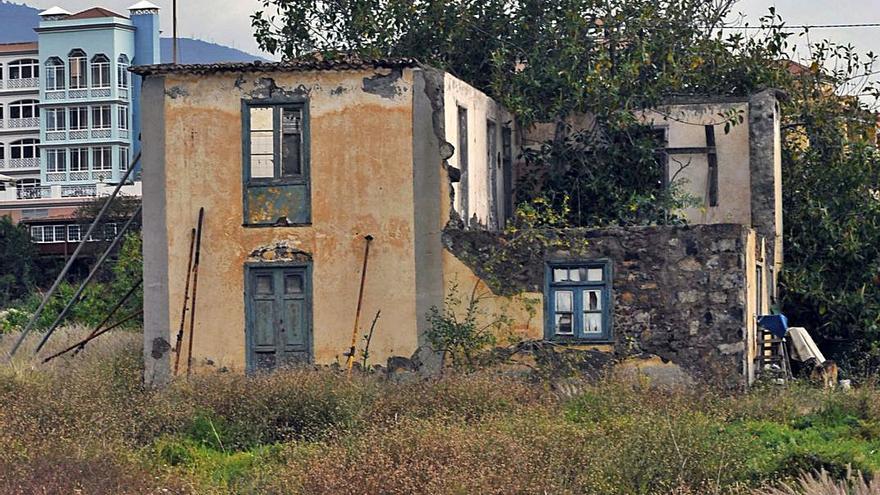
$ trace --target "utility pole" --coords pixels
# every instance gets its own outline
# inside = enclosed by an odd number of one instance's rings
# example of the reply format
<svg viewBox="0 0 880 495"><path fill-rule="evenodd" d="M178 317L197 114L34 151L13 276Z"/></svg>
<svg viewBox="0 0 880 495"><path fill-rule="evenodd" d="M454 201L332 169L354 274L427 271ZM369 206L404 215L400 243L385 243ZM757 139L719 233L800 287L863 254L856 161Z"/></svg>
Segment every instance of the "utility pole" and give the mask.
<svg viewBox="0 0 880 495"><path fill-rule="evenodd" d="M172 4L173 18L173 63L176 65L178 62L178 45L177 22L177 0L173 0Z"/></svg>

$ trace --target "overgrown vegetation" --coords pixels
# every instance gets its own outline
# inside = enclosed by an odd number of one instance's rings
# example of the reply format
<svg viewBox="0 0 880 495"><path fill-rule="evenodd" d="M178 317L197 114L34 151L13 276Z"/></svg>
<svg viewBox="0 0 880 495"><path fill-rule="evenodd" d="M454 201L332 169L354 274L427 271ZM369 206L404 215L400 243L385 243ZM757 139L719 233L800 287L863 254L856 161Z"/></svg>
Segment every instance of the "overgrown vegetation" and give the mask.
<svg viewBox="0 0 880 495"><path fill-rule="evenodd" d="M791 482L802 473L821 468L836 478L845 477L848 467L870 475L880 470L880 390L870 387L843 393L802 388L758 389L746 395L726 396L699 387L673 391L651 388L649 383L611 377L598 383L568 383L567 393L557 393L555 384L484 372L469 375L454 373L435 379L388 380L380 376L321 371L286 371L249 377L223 373L202 375L157 391L141 387L141 335L122 331L92 342L81 355L40 366L27 358L34 340L29 340L13 362L0 364L0 492L7 494L58 493L279 493L505 493L590 493L619 494L715 493L744 494L770 483ZM66 330L50 346L64 346L82 334ZM15 334L0 339L0 352L7 350Z"/></svg>
<svg viewBox="0 0 880 495"><path fill-rule="evenodd" d="M0 309L28 294L36 285L37 280L36 265L35 261L36 253L35 247L31 243L27 228L23 225L13 223L10 217L0 215Z"/></svg>
<svg viewBox="0 0 880 495"><path fill-rule="evenodd" d="M655 153L659 144L636 119L639 110L654 107L671 96L748 95L769 87L783 89L792 97L783 103L785 267L781 307L796 325L806 326L853 375L875 374L880 366L880 230L880 202L877 194L880 159L876 144L876 55L826 41L810 42L806 53L796 53L794 47L804 34L792 32L773 8L752 31L724 28L741 22L734 14L737 0L513 0L411 2L406 0L299 3L285 0L261 0L265 9L251 18L260 47L287 58L316 55L331 57L350 52L373 57L412 57L448 71L492 95L514 112L521 123L548 122L555 128L552 138L526 155L531 172L518 188L520 202L544 196L559 211L566 197L571 203L565 219L570 226L669 223L680 221L676 213L690 199L661 186ZM585 114L595 122L584 132L570 132L571 117ZM739 124L741 115L719 115L719 130Z"/></svg>

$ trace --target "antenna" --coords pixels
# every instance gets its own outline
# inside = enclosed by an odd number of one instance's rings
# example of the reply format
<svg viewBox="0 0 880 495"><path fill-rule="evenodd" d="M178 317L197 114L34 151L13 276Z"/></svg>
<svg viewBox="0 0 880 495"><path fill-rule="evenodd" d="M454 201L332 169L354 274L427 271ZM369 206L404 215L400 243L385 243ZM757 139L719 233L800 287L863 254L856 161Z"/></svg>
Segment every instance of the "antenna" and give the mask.
<svg viewBox="0 0 880 495"><path fill-rule="evenodd" d="M172 4L173 6L172 10L173 20L172 19L173 27L173 63L176 65L178 62L178 45L177 22L177 0L173 0Z"/></svg>

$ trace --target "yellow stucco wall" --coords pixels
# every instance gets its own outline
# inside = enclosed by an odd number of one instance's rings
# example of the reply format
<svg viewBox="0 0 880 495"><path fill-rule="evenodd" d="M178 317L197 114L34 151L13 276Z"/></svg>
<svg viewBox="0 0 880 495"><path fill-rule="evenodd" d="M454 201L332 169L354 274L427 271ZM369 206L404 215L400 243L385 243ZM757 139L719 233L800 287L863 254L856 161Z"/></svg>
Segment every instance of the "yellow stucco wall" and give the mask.
<svg viewBox="0 0 880 495"><path fill-rule="evenodd" d="M749 106L747 102L733 103L672 105L646 111L642 116L643 121L655 127L667 129L667 148L706 147L705 125L714 125L718 163L718 205L713 207L708 204L708 159L706 154L682 154L670 155L668 160L669 178L681 169L677 177L684 180L683 189L699 201L699 205L685 210L684 214L691 224L733 223L751 225L751 190L749 160L749 129L748 116ZM720 115L733 111L744 117L744 122L731 127L728 133L723 132L725 118Z"/></svg>
<svg viewBox="0 0 880 495"><path fill-rule="evenodd" d="M362 71L217 74L203 76L165 75L165 192L169 266L169 342L177 331L183 295L190 234L200 206L206 210L196 312L194 365L244 369L246 357L245 332L244 265L253 249L283 241L312 254L313 320L314 357L317 363L332 363L349 349L366 234L373 235L361 321L366 328L377 310L382 312L370 349L373 362L382 362L390 355L409 355L416 349L413 239L412 70L406 69L396 84L398 92L392 97L363 92L363 79L388 70ZM271 228L243 228L241 100L254 90L259 77L272 77L278 87L289 91L298 88L309 93L311 149L310 157L312 222L310 226Z"/></svg>

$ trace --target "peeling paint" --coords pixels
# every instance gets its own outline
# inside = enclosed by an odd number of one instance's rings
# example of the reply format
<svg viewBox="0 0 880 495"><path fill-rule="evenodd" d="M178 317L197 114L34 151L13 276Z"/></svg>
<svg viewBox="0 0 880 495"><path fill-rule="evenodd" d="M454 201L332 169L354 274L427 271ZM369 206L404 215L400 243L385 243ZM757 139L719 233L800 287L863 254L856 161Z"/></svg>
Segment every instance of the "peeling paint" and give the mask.
<svg viewBox="0 0 880 495"><path fill-rule="evenodd" d="M174 99L181 97L189 96L189 93L183 88L179 86L174 86L164 91L166 92L164 93L171 98Z"/></svg>
<svg viewBox="0 0 880 495"><path fill-rule="evenodd" d="M377 74L373 76L363 78L363 88L364 92L377 95L383 98L393 99L405 92L406 88L397 84L402 76L402 69L392 69L390 73L385 75L381 74Z"/></svg>
<svg viewBox="0 0 880 495"><path fill-rule="evenodd" d="M152 347L151 356L155 359L161 359L167 351L168 352L171 348L169 343L165 338L158 337L153 340Z"/></svg>
<svg viewBox="0 0 880 495"><path fill-rule="evenodd" d="M273 78L266 77L262 77L254 82L254 89L250 92L248 96L255 99L288 98L297 98L308 97L313 88L311 88L301 84L290 90L278 86Z"/></svg>
<svg viewBox="0 0 880 495"><path fill-rule="evenodd" d="M331 91L331 95L334 96L339 96L344 94L348 92L348 88L345 87L340 85L341 86L338 86L332 90Z"/></svg>
<svg viewBox="0 0 880 495"><path fill-rule="evenodd" d="M248 257L249 261L303 262L307 262L312 261L312 254L295 247L290 241L279 241L273 244L261 246L253 250Z"/></svg>

